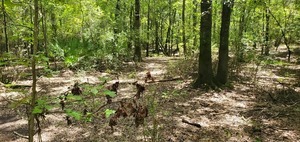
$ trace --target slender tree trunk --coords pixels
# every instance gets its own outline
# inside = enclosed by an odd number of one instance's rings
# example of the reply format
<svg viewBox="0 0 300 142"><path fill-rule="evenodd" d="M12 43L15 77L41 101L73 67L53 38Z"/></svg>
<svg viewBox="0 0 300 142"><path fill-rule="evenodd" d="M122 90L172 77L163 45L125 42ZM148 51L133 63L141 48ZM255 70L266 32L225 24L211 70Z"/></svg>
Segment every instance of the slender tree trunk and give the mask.
<svg viewBox="0 0 300 142"><path fill-rule="evenodd" d="M195 89L196 88L200 87L205 84L209 86L214 86L213 81L212 61L211 52L211 40L212 20L212 11L211 7L212 5L212 1L210 0L202 0L201 3L201 9L200 38L200 47L199 62L198 73L198 77L194 84Z"/></svg>
<svg viewBox="0 0 300 142"><path fill-rule="evenodd" d="M265 34L265 13L263 10L262 15L262 29L264 36ZM264 49L265 45L263 46L261 46L261 55L265 54L264 53Z"/></svg>
<svg viewBox="0 0 300 142"><path fill-rule="evenodd" d="M133 21L133 9L134 11L133 6L131 6L130 9L129 24L129 30L128 41L127 46L130 51L132 48L132 35L133 23L132 25Z"/></svg>
<svg viewBox="0 0 300 142"><path fill-rule="evenodd" d="M220 35L220 42L219 53L219 57L217 73L216 77L217 83L225 84L227 82L228 74L228 57L229 47L228 49L229 38L230 20L232 8L234 1L234 0L229 1L223 0L222 19Z"/></svg>
<svg viewBox="0 0 300 142"><path fill-rule="evenodd" d="M7 23L6 12L4 2L6 1L2 0L2 6L3 20L3 28L5 29L3 29L5 41L4 51L7 52L9 52L8 38L7 31Z"/></svg>
<svg viewBox="0 0 300 142"><path fill-rule="evenodd" d="M157 20L153 21L155 22L155 49L156 53L160 54L159 53L159 24Z"/></svg>
<svg viewBox="0 0 300 142"><path fill-rule="evenodd" d="M117 42L117 34L119 34L120 30L119 31L120 25L120 0L117 0L115 10L115 16L114 14L115 18L114 33L114 37Z"/></svg>
<svg viewBox="0 0 300 142"><path fill-rule="evenodd" d="M46 11L44 7L43 8L41 3L42 20L43 33L44 39L44 45L45 55L46 57L50 56L48 54L48 44L47 29L47 16ZM49 68L49 63L47 60L47 64Z"/></svg>
<svg viewBox="0 0 300 142"><path fill-rule="evenodd" d="M33 142L34 130L34 122L35 114L33 114L33 111L36 104L36 99L37 95L36 90L36 81L37 83L36 74L36 61L35 57L38 44L38 12L39 14L38 5L38 0L34 0L34 25L33 42L33 47L32 64L32 79L33 77L32 86L32 92L30 105L29 114L29 134L29 142Z"/></svg>
<svg viewBox="0 0 300 142"><path fill-rule="evenodd" d="M171 30L170 41L169 48L170 52L174 57L175 53L175 51L174 53L172 47L173 49L174 36L174 30L175 26L174 25L176 21L175 22L176 14L176 9L174 9L173 14L173 16L171 20L173 22L169 23L171 24ZM177 49L179 54L179 48L176 48L176 51Z"/></svg>
<svg viewBox="0 0 300 142"><path fill-rule="evenodd" d="M183 0L182 11L182 26L183 34L182 32L183 40L183 46L184 54L186 57L187 53L186 41L185 28L185 14L186 0Z"/></svg>
<svg viewBox="0 0 300 142"><path fill-rule="evenodd" d="M244 49L243 45L244 46L242 42L243 34L244 34L245 22L246 6L247 5L243 5L239 21L239 28L237 40L237 52L236 54L238 61L243 61L244 59L243 60L244 54Z"/></svg>
<svg viewBox="0 0 300 142"><path fill-rule="evenodd" d="M57 39L57 34L58 36L57 31L57 22L55 13L52 11L50 15L51 15L51 27L53 34L52 41L53 39L56 43Z"/></svg>
<svg viewBox="0 0 300 142"><path fill-rule="evenodd" d="M146 53L146 57L149 57L149 53L150 39L150 34L149 36L150 32L150 2L152 1L148 0L147 13L147 38Z"/></svg>
<svg viewBox="0 0 300 142"><path fill-rule="evenodd" d="M134 43L135 47L134 60L139 62L142 61L141 53L140 38L140 0L135 0L135 13L134 28L135 33L134 37L135 37Z"/></svg>
<svg viewBox="0 0 300 142"><path fill-rule="evenodd" d="M220 22L216 19L218 19L218 9L217 5L220 5L220 1L219 0L217 1L213 1L213 5L215 5L213 8L214 14L213 12L212 18L213 16L212 29L212 42L215 43L216 43L218 34L218 27L217 23Z"/></svg>
<svg viewBox="0 0 300 142"><path fill-rule="evenodd" d="M168 2L169 6L169 14L168 12L169 20L169 25L168 26L166 38L164 50L166 54L167 53L168 56L172 55L171 54L170 50L168 50L168 45L170 44L170 40L171 28L172 20L171 22L172 17L171 19L171 12L172 14L171 9L172 7L171 6L172 2L171 4L171 0L168 1L169 3Z"/></svg>
<svg viewBox="0 0 300 142"><path fill-rule="evenodd" d="M194 36L193 41L193 48L195 49L197 46L197 28L198 30L197 23L197 12L198 4L197 0L193 0L193 7L194 5L193 12L193 38Z"/></svg>
<svg viewBox="0 0 300 142"><path fill-rule="evenodd" d="M269 38L269 25L270 25L269 21L270 17L269 10L268 6L266 4L266 9L265 18L266 22L265 33L265 53L263 54L268 55L269 55L269 49L270 51L269 47L270 49ZM270 4L270 0L269 0L269 4Z"/></svg>

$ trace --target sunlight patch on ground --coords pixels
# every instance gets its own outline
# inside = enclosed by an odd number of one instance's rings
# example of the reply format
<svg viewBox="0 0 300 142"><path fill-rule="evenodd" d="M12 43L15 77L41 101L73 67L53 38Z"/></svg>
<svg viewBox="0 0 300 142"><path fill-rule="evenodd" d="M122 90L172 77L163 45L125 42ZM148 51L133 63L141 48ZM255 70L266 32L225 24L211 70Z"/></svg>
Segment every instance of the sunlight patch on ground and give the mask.
<svg viewBox="0 0 300 142"><path fill-rule="evenodd" d="M52 125L44 129L43 128L42 135L43 141L52 141L58 138L59 136L61 139L61 141L76 141L77 139L78 138L73 136L75 136L81 132L82 130L81 128L75 127L70 126L70 127L61 126L57 127L57 126Z"/></svg>
<svg viewBox="0 0 300 142"><path fill-rule="evenodd" d="M237 127L245 125L250 125L249 120L245 119L243 116L237 115L233 115L225 114L225 115L220 118L220 119L215 122L216 126L224 126Z"/></svg>
<svg viewBox="0 0 300 142"><path fill-rule="evenodd" d="M10 121L12 122L7 122L3 124L0 124L0 130L11 131L13 131L19 128L21 124L22 125L27 125L28 121L23 119L19 119L21 120Z"/></svg>
<svg viewBox="0 0 300 142"><path fill-rule="evenodd" d="M0 93L0 97L1 95L0 101L4 100L6 100L1 97L8 98L6 97L11 98L16 98L20 96L24 96L22 93L18 92L3 92L5 93Z"/></svg>
<svg viewBox="0 0 300 142"><path fill-rule="evenodd" d="M298 142L300 141L299 138L299 134L295 131L288 130L290 131L284 131L280 134L280 138L281 137L288 140L297 140L298 138L299 141Z"/></svg>

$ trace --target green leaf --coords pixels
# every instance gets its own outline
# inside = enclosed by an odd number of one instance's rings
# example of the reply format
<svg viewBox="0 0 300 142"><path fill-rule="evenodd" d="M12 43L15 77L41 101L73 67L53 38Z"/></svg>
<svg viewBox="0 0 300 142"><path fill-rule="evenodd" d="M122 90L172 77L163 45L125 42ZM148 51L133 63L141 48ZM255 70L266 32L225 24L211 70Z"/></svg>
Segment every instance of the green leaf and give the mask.
<svg viewBox="0 0 300 142"><path fill-rule="evenodd" d="M107 118L111 117L109 116L115 113L116 111L115 110L107 109L106 108L105 113L106 118Z"/></svg>
<svg viewBox="0 0 300 142"><path fill-rule="evenodd" d="M54 106L46 105L43 107L47 110L51 110L53 107Z"/></svg>
<svg viewBox="0 0 300 142"><path fill-rule="evenodd" d="M88 122L91 122L92 120L92 113L90 113L88 112L86 116L86 120L84 121Z"/></svg>
<svg viewBox="0 0 300 142"><path fill-rule="evenodd" d="M32 113L35 114L39 114L43 112L43 110L39 107L38 106L34 108Z"/></svg>
<svg viewBox="0 0 300 142"><path fill-rule="evenodd" d="M41 99L40 99L36 100L36 101L39 106L41 105L45 105L46 103L46 101Z"/></svg>
<svg viewBox="0 0 300 142"><path fill-rule="evenodd" d="M110 96L111 97L115 97L116 95L116 93L112 91L108 90L104 91L104 94Z"/></svg>
<svg viewBox="0 0 300 142"><path fill-rule="evenodd" d="M7 7L10 8L17 6L19 5L16 4L11 2L11 0L5 0L5 2L4 2Z"/></svg>
<svg viewBox="0 0 300 142"><path fill-rule="evenodd" d="M69 95L68 94L67 99L79 101L82 100L82 97L77 95L76 96L72 95Z"/></svg>
<svg viewBox="0 0 300 142"><path fill-rule="evenodd" d="M91 91L93 94L94 95L98 94L98 90L96 88L92 88Z"/></svg>
<svg viewBox="0 0 300 142"><path fill-rule="evenodd" d="M82 114L80 112L74 111L70 109L69 109L65 111L67 112L66 113L67 115L72 117L76 119L74 120L80 120L82 116Z"/></svg>

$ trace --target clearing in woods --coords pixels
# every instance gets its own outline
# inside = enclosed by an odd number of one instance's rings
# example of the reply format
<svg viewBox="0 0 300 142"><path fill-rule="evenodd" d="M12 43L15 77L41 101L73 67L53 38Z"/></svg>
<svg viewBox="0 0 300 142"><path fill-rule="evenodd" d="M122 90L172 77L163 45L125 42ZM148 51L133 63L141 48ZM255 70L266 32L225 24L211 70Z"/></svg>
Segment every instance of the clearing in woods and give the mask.
<svg viewBox="0 0 300 142"><path fill-rule="evenodd" d="M242 77L229 89L217 90L195 90L191 88L192 79L186 78L168 79L167 74L167 66L182 59L180 58L157 57L153 57L144 59L144 62L136 64L128 64L123 71L117 74L102 73L95 71L80 71L74 72L70 70L62 70L51 77L40 76L38 79L38 96L50 96L57 97L68 90L76 81L80 84L99 84L102 82L101 77L112 78L107 84L112 84L118 80L120 83L117 96L113 98L113 102L132 99L136 91L135 86L131 84L135 81L147 87L140 102L147 104L149 111L149 115L145 118L145 123L137 128L134 126L134 117L119 118L113 132L109 126L109 120L104 117L98 116L90 122L78 121L73 120L72 124L68 126L65 118L66 116L59 107L59 99L55 99L51 102L54 107L41 122L42 130L41 136L43 141L102 141L148 141L152 140L166 142L195 141L299 141L300 137L300 103L299 86L292 88L287 84L279 83L275 80L281 77L279 69L275 71L271 68L260 68L258 71L255 85L251 83L251 76L246 72L241 72ZM22 91L5 87L2 84L0 97L0 137L1 141L7 141L22 142L27 140L15 134L27 135L27 121L24 107L12 108L13 100L19 98L24 95ZM144 83L144 77L147 71L150 71L155 81L154 83ZM30 85L31 80L18 80L17 84ZM113 104L109 107L115 110L118 105ZM290 68L286 67L284 72L293 70ZM24 93L31 88L26 87Z"/></svg>

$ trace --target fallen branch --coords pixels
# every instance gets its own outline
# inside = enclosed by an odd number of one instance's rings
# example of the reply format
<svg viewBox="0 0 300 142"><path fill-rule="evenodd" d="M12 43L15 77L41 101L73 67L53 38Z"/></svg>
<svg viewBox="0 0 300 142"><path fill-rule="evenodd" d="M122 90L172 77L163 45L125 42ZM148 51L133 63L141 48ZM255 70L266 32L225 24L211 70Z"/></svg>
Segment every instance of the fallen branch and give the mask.
<svg viewBox="0 0 300 142"><path fill-rule="evenodd" d="M186 121L188 120L182 119L182 122L196 127L199 128L201 128L201 125L197 123Z"/></svg>
<svg viewBox="0 0 300 142"><path fill-rule="evenodd" d="M150 82L146 82L149 83L162 82L174 81L179 80L183 80L183 78L181 77L175 77L177 78L165 79L161 80L157 80Z"/></svg>
<svg viewBox="0 0 300 142"><path fill-rule="evenodd" d="M22 138L29 139L29 136L26 136L19 133L15 131L12 133Z"/></svg>
<svg viewBox="0 0 300 142"><path fill-rule="evenodd" d="M24 135L19 133L15 131L13 131L13 135L14 134L22 138L29 139L29 136ZM39 131L40 130L36 130L34 133L34 135L38 133Z"/></svg>
<svg viewBox="0 0 300 142"><path fill-rule="evenodd" d="M8 84L10 85L5 85L5 87L6 87L14 89L22 88L26 88L33 87L31 85L21 84Z"/></svg>

